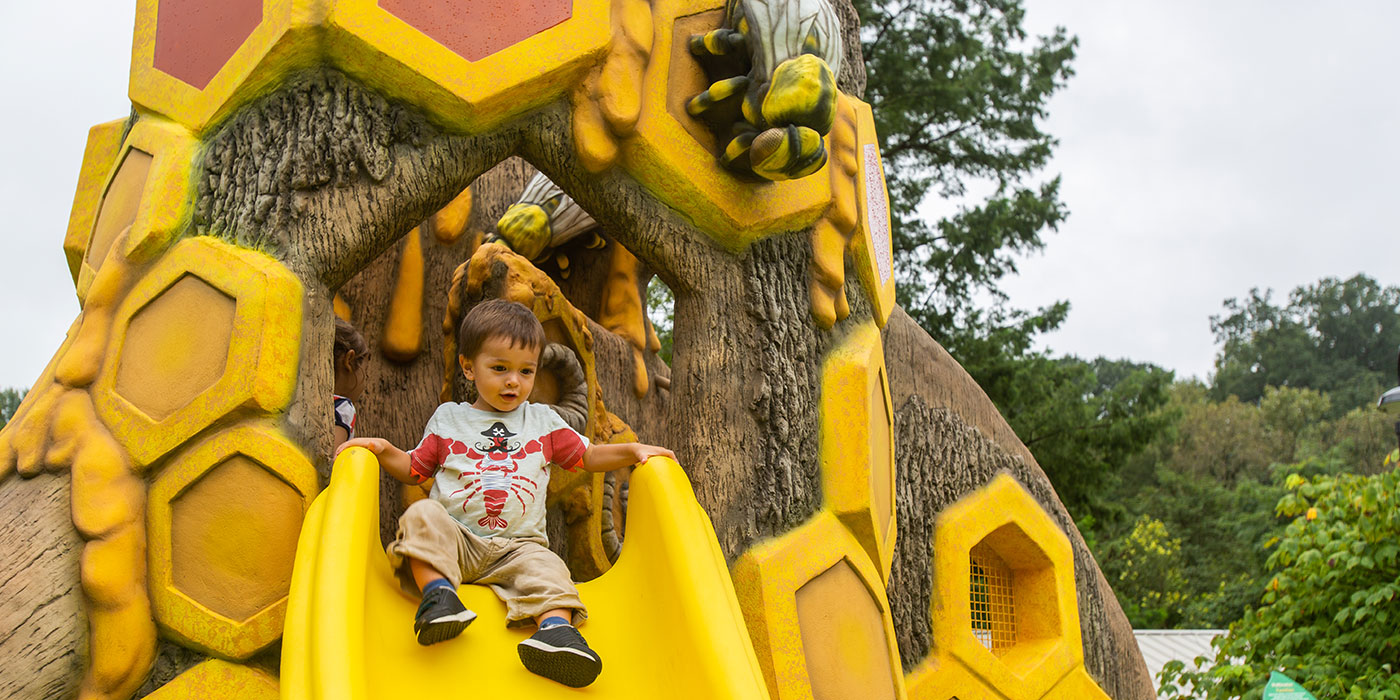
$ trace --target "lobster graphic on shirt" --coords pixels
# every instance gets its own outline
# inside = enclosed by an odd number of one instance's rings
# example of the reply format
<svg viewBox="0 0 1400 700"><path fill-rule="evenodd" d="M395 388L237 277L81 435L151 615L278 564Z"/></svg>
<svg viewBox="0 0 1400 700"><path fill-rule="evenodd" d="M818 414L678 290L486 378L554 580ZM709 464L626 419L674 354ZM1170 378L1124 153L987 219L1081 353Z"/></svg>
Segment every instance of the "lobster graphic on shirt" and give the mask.
<svg viewBox="0 0 1400 700"><path fill-rule="evenodd" d="M470 477L477 477L469 485L453 492L452 496L465 493L463 505L479 493L483 496L486 515L477 521L478 526L497 530L505 528L509 522L500 515L510 497L514 495L524 511L527 507L523 497L528 496L533 503L538 485L534 480L517 473L520 469L518 462L531 454L542 452L543 446L539 440L531 440L523 445L509 439L517 435L509 431L503 423L498 421L480 434L488 439L471 447L456 441L449 448L452 453L465 455L476 462L475 470L465 469L460 474L464 481Z"/></svg>

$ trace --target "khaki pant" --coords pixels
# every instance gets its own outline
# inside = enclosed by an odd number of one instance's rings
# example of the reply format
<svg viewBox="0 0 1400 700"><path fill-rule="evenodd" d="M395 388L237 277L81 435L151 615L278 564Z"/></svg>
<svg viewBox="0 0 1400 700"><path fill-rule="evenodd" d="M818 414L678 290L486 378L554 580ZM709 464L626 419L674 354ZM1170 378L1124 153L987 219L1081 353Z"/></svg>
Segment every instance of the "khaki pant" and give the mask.
<svg viewBox="0 0 1400 700"><path fill-rule="evenodd" d="M575 625L587 616L565 563L537 539L483 538L468 530L452 517L440 503L431 499L423 499L412 504L400 519L396 540L385 549L405 591L417 594L418 588L408 567L407 558L419 559L444 575L454 586L470 583L488 585L507 604L507 626L533 624L535 616L556 609L572 609Z"/></svg>

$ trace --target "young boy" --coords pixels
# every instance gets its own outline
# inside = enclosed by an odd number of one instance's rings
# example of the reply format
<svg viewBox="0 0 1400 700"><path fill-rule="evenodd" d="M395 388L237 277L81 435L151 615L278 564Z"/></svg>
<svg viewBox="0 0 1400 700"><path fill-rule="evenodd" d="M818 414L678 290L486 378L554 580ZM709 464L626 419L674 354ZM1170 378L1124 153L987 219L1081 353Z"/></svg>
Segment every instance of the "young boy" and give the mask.
<svg viewBox="0 0 1400 700"><path fill-rule="evenodd" d="M459 365L468 380L474 382L479 397L472 404L444 403L428 421L421 444L407 453L378 438L352 438L341 447L361 446L374 451L385 471L403 483L418 484L434 479L430 498L416 502L401 516L397 538L386 550L406 589L423 594L414 625L419 644L429 645L456 637L477 616L462 605L454 589L463 583L488 584L507 605L507 625L538 624L537 632L517 646L522 663L532 672L575 688L590 684L601 670L601 660L573 626L587 615L565 563L546 546L545 507L550 463L569 470L608 471L637 463L658 455L675 457L668 449L638 443L591 445L547 406L528 402L545 338L542 326L529 309L515 302L497 299L480 303L465 316L459 330Z"/></svg>

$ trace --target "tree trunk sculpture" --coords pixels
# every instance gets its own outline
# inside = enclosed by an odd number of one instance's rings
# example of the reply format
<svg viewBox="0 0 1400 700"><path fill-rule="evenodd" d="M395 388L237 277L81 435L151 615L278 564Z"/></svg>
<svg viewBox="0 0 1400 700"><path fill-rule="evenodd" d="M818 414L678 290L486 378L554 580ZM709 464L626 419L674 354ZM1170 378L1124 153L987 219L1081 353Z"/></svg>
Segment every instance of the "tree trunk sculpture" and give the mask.
<svg viewBox="0 0 1400 700"><path fill-rule="evenodd" d="M711 523L742 602L773 593L795 552L835 547L838 562L803 579L795 624L745 602L745 621L774 698L838 692L850 679L822 670L819 625L804 610L843 598L874 621L862 641L887 658L872 666L887 697L1105 697L1146 700L1155 696L1123 613L1045 475L971 378L893 303L886 199L851 6L835 2L843 39L824 168L776 183L741 180L719 164L724 142L686 113L686 101L712 85L690 51L690 38L720 29L727 15L722 0L600 0L545 22L546 2L499 30L447 34L452 18L361 3L292 1L293 9L200 29L230 40L173 44L163 0L138 6L130 118L92 129L65 246L83 312L0 440L0 576L7 598L0 612L0 694L16 697L183 697L213 687L275 695L286 590L301 517L330 472L333 319L338 308L362 329L373 349L359 432L411 446L438 402L465 398L451 370L454 321L481 299L498 295L528 303L547 325L553 364L537 395L599 441L641 438L674 448ZM562 478L550 488L551 539L581 581L604 573L625 543L626 473L609 478ZM537 169L598 224L598 242L583 236L529 260L488 239ZM640 300L653 273L675 293L673 357L659 359ZM381 501L386 538L406 497L386 484ZM1004 607L1012 632L976 616L988 600ZM801 658L807 673L795 687L773 670ZM796 645L774 631L812 625ZM973 606L970 624L950 611Z"/></svg>

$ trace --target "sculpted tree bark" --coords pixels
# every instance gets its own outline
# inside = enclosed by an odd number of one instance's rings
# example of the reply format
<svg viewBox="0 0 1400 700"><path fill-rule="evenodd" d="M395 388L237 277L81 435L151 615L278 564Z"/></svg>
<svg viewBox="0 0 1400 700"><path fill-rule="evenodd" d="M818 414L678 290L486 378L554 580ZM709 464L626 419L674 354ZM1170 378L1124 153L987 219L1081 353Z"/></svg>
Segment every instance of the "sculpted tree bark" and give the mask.
<svg viewBox="0 0 1400 700"><path fill-rule="evenodd" d="M664 3L614 0L601 15L580 15L557 26L585 26L567 48L582 53L561 67L529 37L503 49L516 61L491 74L455 53L427 66L366 40L367 63L298 29L264 75L208 115L169 106L134 68L135 124L113 129L104 172L131 139L147 138L176 215L163 235L137 220L96 264L87 239L71 248L83 310L73 335L0 437L0 499L9 515L0 533L41 527L55 548L41 555L18 537L0 538L6 575L23 602L0 618L31 640L13 657L43 665L41 675L0 669L0 686L18 694L126 698L213 673L275 686L281 626L237 628L170 595L194 562L221 564L220 550L182 544L197 526L215 540L234 531L180 501L190 493L298 520L316 488L297 486L330 473L333 316L337 292L372 346L359 431L411 446L438 402L466 398L451 368L456 318L485 297L526 302L545 323L554 364L538 395L598 441L639 438L675 449L744 599L775 585L771 567L787 552L837 548L838 559L778 595L800 601L797 622L772 619L760 604L743 611L761 665L826 652L836 636L804 633L795 647L772 630L823 624L800 611L859 608L889 695L944 698L957 691L958 644L987 656L976 625L956 627L935 599L968 602L980 583L939 573L947 561L969 562L968 548L937 549L948 518L1008 487L1022 518L983 537L1024 573L1004 605L1021 607L1026 642L1051 648L1064 664L1036 674L1040 697L1073 697L1080 689L1123 699L1154 697L1122 612L1043 473L973 381L892 303L887 201L869 107L859 101L864 73L854 67L807 104L831 109L829 135L814 142L779 110L745 117L748 172L779 180L755 183L720 167L721 141L687 114L686 100L713 84L693 59L689 37L722 29L759 47L774 40L714 2L695 12ZM625 474L613 479L561 475L550 483L551 539L580 580L603 574L616 556L626 499ZM153 433L118 400L134 391L122 373L159 365L164 330L195 322L229 308L228 350ZM606 245L576 240L532 263L499 243L478 245L518 197L536 167L598 223ZM676 295L671 366L657 359L638 301L654 272ZM283 524L249 546L290 573L297 526ZM839 20L842 64L861 65L852 8L799 0ZM93 525L92 474L120 498L111 524ZM214 290L165 317L171 293L191 278ZM71 474L74 528L62 528L63 486L46 472ZM326 16L314 26L334 37L375 29ZM257 610L276 610L288 580L277 579ZM240 400L210 409L209 386L225 387ZM812 664L808 686L848 683ZM381 504L386 529L402 500L387 488ZM428 53L454 50L424 34L409 34ZM234 595L201 606L240 611L245 602ZM775 69L771 92L802 83ZM780 174L807 171L819 154L827 164L806 177L783 180ZM254 307L269 309L259 325L236 325ZM89 220L98 220L103 188L93 186ZM1072 601L1044 616L1042 595ZM240 384L220 377L256 365ZM258 331L290 324L284 338Z"/></svg>

